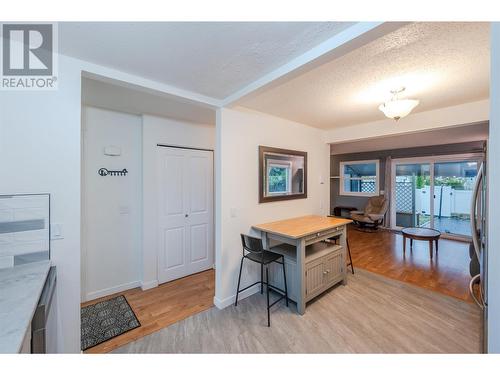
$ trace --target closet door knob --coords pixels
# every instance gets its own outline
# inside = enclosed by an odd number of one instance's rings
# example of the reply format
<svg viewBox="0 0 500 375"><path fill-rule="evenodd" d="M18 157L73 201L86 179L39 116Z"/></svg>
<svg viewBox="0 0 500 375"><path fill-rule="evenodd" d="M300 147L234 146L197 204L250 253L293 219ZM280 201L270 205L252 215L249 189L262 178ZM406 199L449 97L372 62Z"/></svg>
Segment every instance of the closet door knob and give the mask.
<svg viewBox="0 0 500 375"><path fill-rule="evenodd" d="M190 215L186 213L185 216L186 218Z"/></svg>

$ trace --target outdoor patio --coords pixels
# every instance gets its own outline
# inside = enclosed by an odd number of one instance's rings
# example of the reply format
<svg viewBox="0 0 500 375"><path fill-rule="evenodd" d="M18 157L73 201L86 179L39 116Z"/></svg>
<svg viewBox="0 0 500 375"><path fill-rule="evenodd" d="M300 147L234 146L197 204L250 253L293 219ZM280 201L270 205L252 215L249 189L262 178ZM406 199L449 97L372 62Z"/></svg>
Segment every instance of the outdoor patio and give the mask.
<svg viewBox="0 0 500 375"><path fill-rule="evenodd" d="M454 217L434 217L434 229L438 230L442 233L448 233L469 236L471 235L470 227L470 223L468 219L462 219ZM430 228L430 221L423 225Z"/></svg>
<svg viewBox="0 0 500 375"><path fill-rule="evenodd" d="M470 227L469 214L472 191L470 188L471 180L468 180L466 186L455 187L453 186L436 186L434 192L434 228L443 233L465 236L471 236ZM431 187L426 185L417 189L416 179L411 178L411 181L396 181L396 226L405 227L415 226L420 227L431 227Z"/></svg>

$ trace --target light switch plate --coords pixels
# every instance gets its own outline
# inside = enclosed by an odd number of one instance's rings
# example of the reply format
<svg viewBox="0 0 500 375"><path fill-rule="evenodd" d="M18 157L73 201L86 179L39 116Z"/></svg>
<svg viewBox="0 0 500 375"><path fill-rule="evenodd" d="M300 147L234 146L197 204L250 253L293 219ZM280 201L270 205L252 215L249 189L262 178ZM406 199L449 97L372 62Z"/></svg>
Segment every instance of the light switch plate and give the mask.
<svg viewBox="0 0 500 375"><path fill-rule="evenodd" d="M121 148L117 146L109 145L111 146L106 146L104 149L104 155L109 156L120 156L121 154Z"/></svg>
<svg viewBox="0 0 500 375"><path fill-rule="evenodd" d="M63 225L60 223L52 223L50 224L51 232L51 240L57 240L64 239L63 232Z"/></svg>
<svg viewBox="0 0 500 375"><path fill-rule="evenodd" d="M236 218L237 216L237 209L233 207L231 208L230 209L230 217L232 218Z"/></svg>

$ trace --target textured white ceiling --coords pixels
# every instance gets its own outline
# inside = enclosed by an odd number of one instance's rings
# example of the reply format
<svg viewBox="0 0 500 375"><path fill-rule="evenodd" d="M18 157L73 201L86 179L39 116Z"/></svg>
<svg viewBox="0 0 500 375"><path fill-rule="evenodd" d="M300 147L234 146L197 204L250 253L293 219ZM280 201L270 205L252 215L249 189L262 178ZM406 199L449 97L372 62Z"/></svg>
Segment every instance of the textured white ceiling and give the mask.
<svg viewBox="0 0 500 375"><path fill-rule="evenodd" d="M133 23L129 22L59 23L59 40L61 53L106 66L146 78L219 99L224 98L345 29L354 23L327 22L157 22Z"/></svg>
<svg viewBox="0 0 500 375"><path fill-rule="evenodd" d="M148 114L171 118L178 120L192 122L194 123L215 125L215 110L199 104L182 100L177 97L160 93L146 92L138 88L125 87L115 84L87 78L82 78L82 104L133 114Z"/></svg>
<svg viewBox="0 0 500 375"><path fill-rule="evenodd" d="M249 108L317 127L325 129L384 119L384 115L378 109L378 105L388 99L390 90L402 86L406 86L405 97L420 99L420 104L413 112L424 111L489 98L489 68L490 54L489 23L411 23L339 58L322 65L282 84L271 88L257 95L242 99L238 104Z"/></svg>

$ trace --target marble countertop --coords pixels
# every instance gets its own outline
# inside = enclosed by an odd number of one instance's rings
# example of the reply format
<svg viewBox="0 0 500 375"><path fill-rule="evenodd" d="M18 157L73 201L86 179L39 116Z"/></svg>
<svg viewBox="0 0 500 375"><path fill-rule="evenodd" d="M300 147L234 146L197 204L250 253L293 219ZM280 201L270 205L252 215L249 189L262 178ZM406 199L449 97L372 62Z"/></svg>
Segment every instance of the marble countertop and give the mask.
<svg viewBox="0 0 500 375"><path fill-rule="evenodd" d="M26 333L32 319L48 273L50 268L50 260L26 264L10 268L0 269L0 353L18 353L22 345Z"/></svg>

